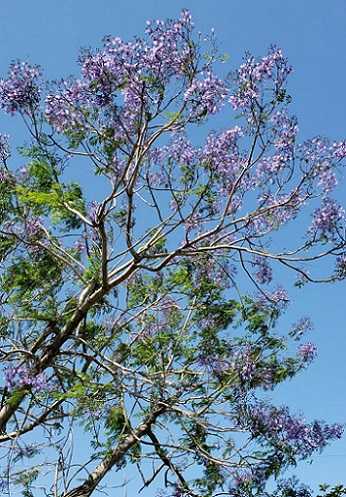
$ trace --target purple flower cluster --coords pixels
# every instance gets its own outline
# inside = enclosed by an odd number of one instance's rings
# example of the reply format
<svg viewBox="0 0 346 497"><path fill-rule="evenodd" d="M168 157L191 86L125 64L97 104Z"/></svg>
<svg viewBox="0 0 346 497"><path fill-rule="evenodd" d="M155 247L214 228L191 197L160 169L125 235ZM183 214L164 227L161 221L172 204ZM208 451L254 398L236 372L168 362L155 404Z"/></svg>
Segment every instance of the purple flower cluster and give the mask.
<svg viewBox="0 0 346 497"><path fill-rule="evenodd" d="M27 237L32 241L35 239L39 238L42 233L41 223L39 219L31 217L26 219L25 228L25 232Z"/></svg>
<svg viewBox="0 0 346 497"><path fill-rule="evenodd" d="M336 262L336 274L338 278L342 279L346 278L346 253L344 253L337 257Z"/></svg>
<svg viewBox="0 0 346 497"><path fill-rule="evenodd" d="M98 213L100 208L100 204L97 202L95 201L93 201L89 203L89 217L94 224L97 224L98 220Z"/></svg>
<svg viewBox="0 0 346 497"><path fill-rule="evenodd" d="M194 119L206 116L208 114L214 114L219 111L227 96L228 92L224 82L214 75L209 72L203 80L195 80L186 91L184 95L184 100L188 103L190 112L190 117Z"/></svg>
<svg viewBox="0 0 346 497"><path fill-rule="evenodd" d="M192 59L192 46L189 42L190 34L193 27L189 11L183 11L179 19L174 21L151 21L147 22L146 38L126 43L118 37L105 37L103 49L95 53L84 51L80 58L83 79L72 82L62 82L60 92L48 96L46 100L46 118L57 130L65 132L71 129L89 129L88 116L101 120L99 126L114 127L116 139L127 139L136 129L144 107L147 113L155 112L165 97L165 88L171 78L184 78ZM222 82L209 73L204 81L198 81L193 93L199 95L197 101L193 96L191 105L198 111L202 107L211 112L218 106L217 99L225 91Z"/></svg>
<svg viewBox="0 0 346 497"><path fill-rule="evenodd" d="M344 159L346 156L346 142L345 140L343 141L333 143L333 156L338 159Z"/></svg>
<svg viewBox="0 0 346 497"><path fill-rule="evenodd" d="M193 27L192 18L190 12L184 8L181 13L179 20L160 21L162 20L148 21L146 32L152 43L144 46L144 57L143 62L144 66L149 68L152 74L157 76L161 80L165 81L174 75L182 75L187 71L189 58L192 54L191 52L192 48L186 42Z"/></svg>
<svg viewBox="0 0 346 497"><path fill-rule="evenodd" d="M271 119L273 136L273 144L277 151L281 154L286 154L290 157L292 157L296 138L298 132L298 128L297 119L295 116L288 116L287 112L283 111L278 111L273 115Z"/></svg>
<svg viewBox="0 0 346 497"><path fill-rule="evenodd" d="M261 284L269 284L272 280L273 274L267 258L262 256L255 256L252 263L255 268L256 268L255 277L257 282Z"/></svg>
<svg viewBox="0 0 346 497"><path fill-rule="evenodd" d="M217 172L222 174L228 178L229 183L233 182L241 166L241 159L238 144L239 139L243 134L242 129L238 125L221 133L221 134L210 133L201 154L201 160Z"/></svg>
<svg viewBox="0 0 346 497"><path fill-rule="evenodd" d="M268 292L264 295L262 294L258 296L257 300L257 304L261 307L267 308L270 307L275 307L282 310L286 309L289 303L289 298L287 293L285 289L280 287L273 292L268 293Z"/></svg>
<svg viewBox="0 0 346 497"><path fill-rule="evenodd" d="M73 246L73 249L76 250L77 253L82 253L84 250L86 245L85 243L85 239L81 237L76 240Z"/></svg>
<svg viewBox="0 0 346 497"><path fill-rule="evenodd" d="M308 363L312 362L315 358L317 354L317 349L315 345L310 342L303 344L299 347L298 353L300 357L303 361L304 363Z"/></svg>
<svg viewBox="0 0 346 497"><path fill-rule="evenodd" d="M253 471L250 469L246 469L242 470L238 470L232 475L233 477L233 485L236 487L245 487L253 482Z"/></svg>
<svg viewBox="0 0 346 497"><path fill-rule="evenodd" d="M273 383L273 373L272 369L263 369L259 370L256 359L250 346L246 345L232 352L230 356L226 357L222 357L212 353L208 354L202 351L198 356L197 363L208 371L220 374L226 371L231 371L237 374L242 386L247 385L247 386L255 379L260 379L265 388L271 388Z"/></svg>
<svg viewBox="0 0 346 497"><path fill-rule="evenodd" d="M0 134L0 161L5 162L10 156L10 149L8 141L8 135Z"/></svg>
<svg viewBox="0 0 346 497"><path fill-rule="evenodd" d="M337 185L337 179L335 173L332 168L330 163L327 161L323 161L318 167L318 173L317 171L318 179L318 185L321 187L323 194L327 194L331 192Z"/></svg>
<svg viewBox="0 0 346 497"><path fill-rule="evenodd" d="M201 352L197 359L197 363L203 368L218 375L230 369L231 365L229 361L213 354L206 354L205 352Z"/></svg>
<svg viewBox="0 0 346 497"><path fill-rule="evenodd" d="M256 234L263 233L263 234L276 229L292 220L297 216L300 209L304 204L304 198L299 193L283 195L264 193L257 199L261 207L259 213L253 216L248 225L249 231Z"/></svg>
<svg viewBox="0 0 346 497"><path fill-rule="evenodd" d="M272 47L267 55L258 61L252 56L248 54L244 62L234 76L234 80L237 88L234 94L230 97L230 101L234 109L246 110L252 107L254 102L261 99L261 92L264 81L271 80L274 85L274 90L278 91L285 81L291 71L291 67L289 66L280 49Z"/></svg>
<svg viewBox="0 0 346 497"><path fill-rule="evenodd" d="M2 183L6 182L8 178L8 174L6 170L4 169L0 169L0 183Z"/></svg>
<svg viewBox="0 0 346 497"><path fill-rule="evenodd" d="M297 157L299 157L303 164L314 164L318 166L322 161L329 160L333 155L333 147L331 147L329 140L324 137L318 136L311 139L305 141L297 146L296 150L297 154Z"/></svg>
<svg viewBox="0 0 346 497"><path fill-rule="evenodd" d="M264 436L275 441L280 442L294 450L297 456L303 459L311 456L314 451L324 448L331 440L340 439L343 433L343 426L339 424L328 425L324 422L320 421L315 421L307 425L303 419L291 415L287 407L276 408L265 404L260 404L251 408L250 416L251 422L251 430L255 436Z"/></svg>
<svg viewBox="0 0 346 497"><path fill-rule="evenodd" d="M247 383L251 381L254 377L257 369L256 364L254 360L252 351L251 351L250 347L247 347L237 354L235 361L235 367L237 371L238 369L239 376L242 382Z"/></svg>
<svg viewBox="0 0 346 497"><path fill-rule="evenodd" d="M217 258L210 257L207 259L202 259L196 263L193 274L193 283L197 289L200 286L201 282L207 280L213 283L213 286L217 287L221 290L230 287L230 280L227 274L234 274L234 270L232 266L227 261L217 260Z"/></svg>
<svg viewBox="0 0 346 497"><path fill-rule="evenodd" d="M266 466L263 464L259 464L257 465L252 465L251 467L238 470L232 475L233 482L230 488L231 495L242 496L249 495L248 492L249 488L254 487L263 489L264 486L267 480L267 476Z"/></svg>
<svg viewBox="0 0 346 497"><path fill-rule="evenodd" d="M263 185L274 182L277 178L279 173L284 170L286 164L292 159L289 155L281 153L280 154L276 153L275 155L269 156L265 156L260 159L257 164L255 181L258 186Z"/></svg>
<svg viewBox="0 0 346 497"><path fill-rule="evenodd" d="M23 366L14 366L16 367L9 366L5 371L5 383L7 387L11 390L17 388L29 387L38 390L44 390L47 386L47 380L45 374L43 373L33 375L27 367Z"/></svg>
<svg viewBox="0 0 346 497"><path fill-rule="evenodd" d="M314 237L322 237L328 240L335 240L337 233L345 219L345 212L343 208L339 205L332 199L328 198L324 199L320 207L315 210L313 217L313 221L309 231Z"/></svg>
<svg viewBox="0 0 346 497"><path fill-rule="evenodd" d="M155 148L150 152L149 157L151 162L161 166L168 162L173 161L180 165L186 165L191 166L200 158L200 153L198 149L194 148L190 141L182 134L178 134L173 137L170 143L159 148Z"/></svg>
<svg viewBox="0 0 346 497"><path fill-rule="evenodd" d="M332 143L325 137L318 136L314 138L306 141L296 147L296 157L300 159L302 168L310 178L314 180L319 188L323 196L328 195L338 184L336 173L336 166L338 162L346 156L346 149L345 142L336 142Z"/></svg>
<svg viewBox="0 0 346 497"><path fill-rule="evenodd" d="M41 74L40 68L37 66L32 66L25 62L17 62L12 64L11 65L7 79L0 80L0 107L8 113L13 113L19 110L30 112L37 107L40 97L39 78Z"/></svg>
<svg viewBox="0 0 346 497"><path fill-rule="evenodd" d="M134 335L135 340L139 339L144 340L148 338L154 337L158 334L166 330L168 330L172 323L172 318L174 317L174 313L179 309L179 307L176 301L169 297L167 297L161 301L160 304L155 307L154 313L146 315L143 320L141 328L139 332L135 332Z"/></svg>
<svg viewBox="0 0 346 497"><path fill-rule="evenodd" d="M82 129L88 126L86 117L87 111L90 107L89 94L87 87L82 81L78 80L69 85L65 82L62 83L63 88L59 94L49 95L46 98L46 103L45 114L48 122L54 126L57 130L61 132L73 129Z"/></svg>

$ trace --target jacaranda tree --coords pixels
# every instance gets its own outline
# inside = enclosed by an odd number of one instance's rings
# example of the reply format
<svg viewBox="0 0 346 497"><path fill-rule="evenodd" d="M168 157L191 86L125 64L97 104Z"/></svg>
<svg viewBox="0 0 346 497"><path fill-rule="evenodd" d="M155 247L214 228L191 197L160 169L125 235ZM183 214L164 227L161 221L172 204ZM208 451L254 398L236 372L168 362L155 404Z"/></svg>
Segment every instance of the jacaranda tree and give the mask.
<svg viewBox="0 0 346 497"><path fill-rule="evenodd" d="M86 497L101 489L104 495L120 495L118 469L123 468L143 487L162 488L162 495L179 497L266 495L276 485L273 495L308 497L311 492L294 479L282 480L283 472L342 436L342 426L318 421L307 422L286 407L270 404L267 392L304 369L316 354L315 346L302 337L312 324L305 316L287 332L277 320L288 304L288 295L278 279L287 272L296 275L295 285L304 287L311 282L342 280L346 275L344 210L332 196L346 152L346 144L319 137L297 144L297 119L289 113L290 98L285 85L291 69L279 48L273 47L260 60L247 53L240 69L224 74L228 59L219 53L213 33L206 36L194 31L190 13L184 10L178 20L148 22L144 37L127 43L116 37L107 37L99 51L82 50L79 60L81 76L47 84L39 67L15 61L0 84L0 106L5 113L21 117L29 134L11 156L7 135L0 135L1 366L2 370L0 420L2 490L26 496ZM339 486L327 495L342 495L344 488Z"/></svg>

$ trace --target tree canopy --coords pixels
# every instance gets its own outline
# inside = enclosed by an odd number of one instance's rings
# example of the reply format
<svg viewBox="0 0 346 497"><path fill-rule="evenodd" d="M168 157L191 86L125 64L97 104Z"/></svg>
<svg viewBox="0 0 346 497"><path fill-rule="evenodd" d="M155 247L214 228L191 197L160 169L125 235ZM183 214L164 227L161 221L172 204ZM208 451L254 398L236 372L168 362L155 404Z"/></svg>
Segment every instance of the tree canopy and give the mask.
<svg viewBox="0 0 346 497"><path fill-rule="evenodd" d="M313 324L304 315L287 334L279 324L290 300L280 278L283 270L291 272L303 293L308 283L336 282L346 277L345 212L334 193L346 155L346 143L319 136L299 143L297 118L291 115L287 79L292 70L280 48L273 46L261 59L246 53L240 68L230 71L227 57L219 52L213 31L205 36L195 30L189 11L183 11L177 20L148 21L143 37L126 42L117 37L106 37L101 48L80 52L80 77L45 82L41 68L19 60L12 63L7 76L0 81L0 106L4 112L23 118L28 134L27 141L11 153L8 136L0 136L0 238L1 282L0 349L3 378L0 389L1 486L4 491L15 489L25 496L86 497L101 489L108 495L117 495L115 471L126 466L138 473L139 490L154 485L162 488L162 496L259 496L271 494L282 497L310 497L311 491L294 478L283 480L285 470L305 460L342 435L342 425L305 420L287 407L268 402L268 391L304 370L316 355L316 347L304 337ZM345 488L322 488L323 495L342 496Z"/></svg>

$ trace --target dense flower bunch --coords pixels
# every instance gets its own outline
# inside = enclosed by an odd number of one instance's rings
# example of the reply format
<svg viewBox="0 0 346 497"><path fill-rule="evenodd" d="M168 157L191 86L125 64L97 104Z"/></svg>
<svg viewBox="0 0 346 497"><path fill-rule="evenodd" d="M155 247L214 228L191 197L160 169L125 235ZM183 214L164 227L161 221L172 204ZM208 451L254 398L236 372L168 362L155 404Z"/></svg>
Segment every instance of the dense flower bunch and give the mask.
<svg viewBox="0 0 346 497"><path fill-rule="evenodd" d="M8 136L6 135L0 134L0 158L1 162L5 163L6 161L10 156L10 149L8 141Z"/></svg>
<svg viewBox="0 0 346 497"><path fill-rule="evenodd" d="M0 135L0 341L0 351L5 375L1 387L0 438L7 486L21 485L26 495L33 495L40 486L48 493L65 497L85 497L100 489L111 469L134 463L144 487L162 477L163 495L210 497L222 493L235 496L264 495L269 480L342 436L342 425L307 421L291 414L288 408L263 403L263 394L304 370L316 356L316 347L310 342L299 342L313 326L307 316L297 321L286 337L279 333L278 319L290 302L289 293L278 280L278 267L298 274L297 286L320 281L336 281L346 278L345 213L338 201L339 172L346 157L346 143L317 136L300 144L298 122L288 109L291 99L286 86L291 69L281 49L273 46L261 59L247 53L240 69L224 74L225 58L218 54L213 32L205 37L195 31L190 12L184 10L177 20L149 20L143 36L127 41L108 35L99 49L82 51L78 60L81 74L53 83L43 83L40 69L25 62L14 62L0 85L0 109L24 119L32 142L18 149L23 162L12 164L7 135ZM72 431L77 424L84 427L91 454L73 454ZM311 497L307 489L293 481L278 485L277 496ZM48 440L47 458L34 440ZM51 487L47 488L50 468L54 468ZM288 338L298 349L290 355ZM238 120L229 123L233 110ZM206 133L200 131L202 123L208 125Z"/></svg>
<svg viewBox="0 0 346 497"><path fill-rule="evenodd" d="M345 218L345 212L343 208L337 204L334 200L330 199L325 199L322 204L320 208L315 211L312 224L311 229L315 236L320 236L328 239L329 238L337 236L337 232L343 230L343 222Z"/></svg>
<svg viewBox="0 0 346 497"><path fill-rule="evenodd" d="M253 104L262 97L263 90L263 86L269 82L273 84L275 92L279 95L286 80L292 69L288 64L280 48L272 47L267 55L258 61L251 54L247 54L244 62L232 77L238 86L237 91L230 97L230 101L235 109L240 109L244 112L250 110Z"/></svg>
<svg viewBox="0 0 346 497"><path fill-rule="evenodd" d="M5 371L5 380L6 386L10 389L28 387L38 390L46 389L47 384L47 380L44 373L40 373L39 375L33 376L30 371L26 366L17 366L15 367L8 367Z"/></svg>
<svg viewBox="0 0 346 497"><path fill-rule="evenodd" d="M253 421L252 430L262 433L264 437L277 438L281 443L286 444L303 458L307 458L316 450L321 449L327 444L330 439L340 438L343 432L343 428L337 424L331 426L316 421L311 424L306 424L303 420L293 416L288 412L287 408L274 408L271 406L263 406L257 407L253 406L251 415Z"/></svg>
<svg viewBox="0 0 346 497"><path fill-rule="evenodd" d="M30 112L37 107L40 99L40 95L39 80L41 72L38 66L32 66L24 62L16 62L11 65L7 79L0 80L0 96L1 108L10 114L19 111L26 112Z"/></svg>

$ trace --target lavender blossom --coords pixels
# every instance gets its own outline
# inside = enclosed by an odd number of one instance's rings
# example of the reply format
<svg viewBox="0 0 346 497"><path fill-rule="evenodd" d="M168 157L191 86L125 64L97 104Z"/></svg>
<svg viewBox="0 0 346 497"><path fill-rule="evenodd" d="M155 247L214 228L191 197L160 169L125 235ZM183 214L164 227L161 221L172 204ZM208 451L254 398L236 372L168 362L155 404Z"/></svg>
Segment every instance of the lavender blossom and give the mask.
<svg viewBox="0 0 346 497"><path fill-rule="evenodd" d="M215 114L221 107L227 95L227 90L225 85L221 80L211 73L206 74L206 75L204 80L194 80L184 95L184 100L189 104L190 112L190 117L194 119L203 117L208 114Z"/></svg>
<svg viewBox="0 0 346 497"><path fill-rule="evenodd" d="M345 220L345 212L343 208L337 204L335 200L328 198L323 200L321 207L315 210L313 217L313 221L309 231L314 237L322 237L328 240L335 240L338 231L342 226L342 225Z"/></svg>
<svg viewBox="0 0 346 497"><path fill-rule="evenodd" d="M271 267L269 265L268 260L266 257L260 256L255 256L253 261L252 263L256 269L255 277L258 283L263 284L269 284L272 280L273 275Z"/></svg>
<svg viewBox="0 0 346 497"><path fill-rule="evenodd" d="M336 274L339 279L344 279L346 276L346 253L344 253L337 257L336 262Z"/></svg>
<svg viewBox="0 0 346 497"><path fill-rule="evenodd" d="M325 161L319 165L318 170L318 185L321 187L323 194L327 195L337 186L338 182L335 174L330 163Z"/></svg>
<svg viewBox="0 0 346 497"><path fill-rule="evenodd" d="M247 54L245 61L234 75L234 82L237 89L230 98L230 102L234 109L239 109L243 111L247 111L251 108L255 101L261 99L262 95L262 88L264 83L269 80L272 80L277 90L281 87L292 70L283 56L282 51L276 47L272 47L267 55L258 61L251 55Z"/></svg>
<svg viewBox="0 0 346 497"><path fill-rule="evenodd" d="M240 170L242 162L242 158L240 154L238 142L243 134L243 130L238 126L227 130L218 135L214 133L208 135L205 146L202 151L201 160L218 173L221 173L228 182L232 184Z"/></svg>
<svg viewBox="0 0 346 497"><path fill-rule="evenodd" d="M343 430L343 426L339 424L328 425L324 422L320 421L315 421L307 425L302 418L292 416L287 407L283 407L277 408L263 404L251 407L251 428L255 436L263 435L267 438L279 441L294 450L297 456L303 459L311 456L314 451L322 449L332 440L338 439L342 436Z"/></svg>
<svg viewBox="0 0 346 497"><path fill-rule="evenodd" d="M0 134L0 161L5 162L10 156L10 149L8 141L9 136L4 134Z"/></svg>
<svg viewBox="0 0 346 497"><path fill-rule="evenodd" d="M299 348L298 354L305 363L309 363L314 360L317 354L317 349L315 345L309 342L308 343L302 344Z"/></svg>
<svg viewBox="0 0 346 497"><path fill-rule="evenodd" d="M12 114L20 110L27 112L30 112L38 106L40 98L39 78L41 74L41 69L37 66L32 66L25 62L17 62L11 64L7 79L0 80L0 107L8 113Z"/></svg>
<svg viewBox="0 0 346 497"><path fill-rule="evenodd" d="M289 298L287 293L285 289L280 287L273 292L259 295L257 299L257 304L261 307L275 307L281 310L286 309L289 303Z"/></svg>
<svg viewBox="0 0 346 497"><path fill-rule="evenodd" d="M47 380L45 374L43 373L32 375L29 369L25 366L11 366L5 369L5 383L7 387L11 390L18 388L22 388L29 387L38 391L43 390L47 387Z"/></svg>
<svg viewBox="0 0 346 497"><path fill-rule="evenodd" d="M344 140L345 141L335 142L332 147L333 152L333 156L338 159L342 159L346 157L346 141Z"/></svg>
<svg viewBox="0 0 346 497"><path fill-rule="evenodd" d="M272 116L271 121L273 125L273 137L274 145L275 149L279 151L279 153L286 153L291 157L293 153L294 147L295 142L298 131L297 118L294 116L290 116L284 111L278 111Z"/></svg>
<svg viewBox="0 0 346 497"><path fill-rule="evenodd" d="M30 241L33 241L39 238L42 233L41 223L39 219L38 218L34 218L30 217L32 218L27 218L25 226L25 231L27 236Z"/></svg>
<svg viewBox="0 0 346 497"><path fill-rule="evenodd" d="M6 169L2 168L0 170L0 183L6 183L10 178L11 177L9 173Z"/></svg>

